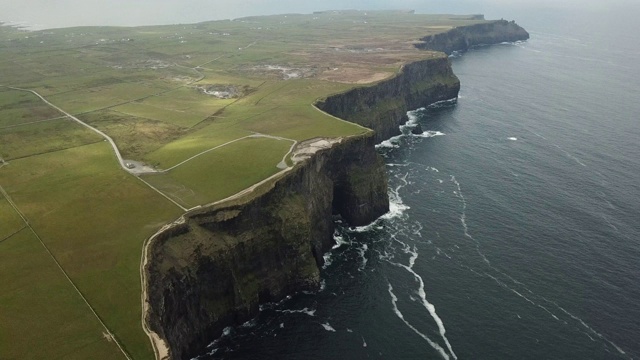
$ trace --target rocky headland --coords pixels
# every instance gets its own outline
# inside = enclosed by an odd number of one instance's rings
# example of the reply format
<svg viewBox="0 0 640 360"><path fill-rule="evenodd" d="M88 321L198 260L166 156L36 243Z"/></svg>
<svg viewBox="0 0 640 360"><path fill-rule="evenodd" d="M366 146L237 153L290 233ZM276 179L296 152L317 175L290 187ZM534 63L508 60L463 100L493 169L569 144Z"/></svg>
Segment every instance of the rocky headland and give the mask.
<svg viewBox="0 0 640 360"><path fill-rule="evenodd" d="M225 203L205 206L187 213L177 222L152 238L148 250L148 261L145 270L148 310L146 321L150 329L165 341L172 359L186 359L198 355L227 326L243 323L256 315L261 303L280 300L289 294L318 287L323 255L333 244L334 216L339 215L351 226L368 224L389 210L385 164L375 150L374 144L399 133L399 125L406 121L406 111L457 97L460 86L447 55L441 54L402 67L395 77L319 100L315 106L330 114L365 126L375 131L337 141L328 148L318 150L274 182L267 184L248 196ZM513 22L495 21L455 28L447 32L423 38L418 48L450 53L477 45L528 39L529 34Z"/></svg>

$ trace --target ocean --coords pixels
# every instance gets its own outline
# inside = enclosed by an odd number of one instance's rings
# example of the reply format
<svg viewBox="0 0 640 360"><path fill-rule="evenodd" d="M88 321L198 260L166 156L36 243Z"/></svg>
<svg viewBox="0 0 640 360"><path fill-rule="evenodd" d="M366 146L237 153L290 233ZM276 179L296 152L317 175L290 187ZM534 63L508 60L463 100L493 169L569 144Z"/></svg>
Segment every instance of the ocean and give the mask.
<svg viewBox="0 0 640 360"><path fill-rule="evenodd" d="M453 68L463 84L459 99L412 111L404 134L377 146L387 163L392 211L367 227L351 228L338 224L335 247L326 257L321 291L293 295L280 303L264 305L257 319L229 331L213 342L202 359L640 359L640 48L638 15L620 7L619 12L544 11L513 17L531 33L530 41L479 47L452 57ZM418 122L425 132L421 135L410 135L408 130Z"/></svg>

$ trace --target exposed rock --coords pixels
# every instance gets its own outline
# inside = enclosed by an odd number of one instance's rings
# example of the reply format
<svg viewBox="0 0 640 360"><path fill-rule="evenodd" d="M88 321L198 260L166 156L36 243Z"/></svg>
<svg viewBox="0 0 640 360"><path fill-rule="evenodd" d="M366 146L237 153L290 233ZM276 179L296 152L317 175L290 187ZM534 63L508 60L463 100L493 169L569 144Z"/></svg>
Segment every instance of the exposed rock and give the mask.
<svg viewBox="0 0 640 360"><path fill-rule="evenodd" d="M375 130L377 143L400 134L399 126L407 121L406 111L430 105L438 101L447 100L457 97L460 86L459 80L453 73L449 59L444 54L430 59L420 61L405 65L397 76L380 82L373 86L356 88L341 94L331 96L319 101L315 106L337 117L345 119Z"/></svg>
<svg viewBox="0 0 640 360"><path fill-rule="evenodd" d="M418 123L416 126L411 129L411 133L417 135L419 135L423 133L423 130L420 124Z"/></svg>
<svg viewBox="0 0 640 360"><path fill-rule="evenodd" d="M152 259L147 268L150 306L149 325L168 343L173 359L191 358L196 355L227 326L239 324L256 316L259 303L279 300L292 293L317 287L324 253L333 245L333 214L339 214L350 224L355 226L367 224L388 211L387 183L384 163L375 150L373 132L364 135L345 139L329 148L321 149L298 165L270 188L247 202L228 206L210 206L185 215L185 223L168 230L154 241L150 254Z"/></svg>
<svg viewBox="0 0 640 360"><path fill-rule="evenodd" d="M489 44L496 44L504 42L513 42L523 40L527 40L529 36L528 32L513 21L499 20L468 26L458 27L446 32L425 37L421 39L422 43L417 44L416 48L440 51L450 55L455 51L465 51L473 46Z"/></svg>
<svg viewBox="0 0 640 360"><path fill-rule="evenodd" d="M199 354L211 340L220 335L224 327L243 323L256 315L260 303L279 300L292 293L318 287L322 255L333 246L333 215L338 214L351 226L365 225L388 211L387 180L384 163L373 147L376 143L400 133L399 126L407 120L406 111L457 97L461 83L453 73L448 57L443 54L404 66L395 77L329 97L315 104L321 109L336 116L376 130L367 134L340 140L312 139L299 145L295 158L296 166L281 178L248 197L226 204L206 206L186 214L183 221L161 233L151 244L149 251L150 260L145 270L147 275L149 310L146 319L149 325L169 345L172 359L187 359ZM420 47L450 52L478 44L520 40L529 37L526 32L513 23L499 21L456 29L424 39ZM423 133L418 125L412 132Z"/></svg>

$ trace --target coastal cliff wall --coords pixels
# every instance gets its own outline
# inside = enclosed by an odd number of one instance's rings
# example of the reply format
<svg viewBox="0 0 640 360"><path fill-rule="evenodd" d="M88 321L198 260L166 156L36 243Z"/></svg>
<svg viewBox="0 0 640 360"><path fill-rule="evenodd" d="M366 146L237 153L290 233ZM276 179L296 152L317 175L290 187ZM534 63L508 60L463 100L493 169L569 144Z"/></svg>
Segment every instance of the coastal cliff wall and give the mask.
<svg viewBox="0 0 640 360"><path fill-rule="evenodd" d="M450 55L455 51L465 51L473 46L489 44L496 44L504 42L513 42L529 39L529 33L513 21L497 20L468 26L456 27L446 32L428 36L420 39L422 42L415 45L418 49L440 51Z"/></svg>
<svg viewBox="0 0 640 360"><path fill-rule="evenodd" d="M149 251L151 260L146 269L150 310L148 321L151 328L167 342L173 359L185 359L198 355L213 338L220 335L224 327L244 322L257 315L259 303L279 300L298 291L317 288L319 281L319 270L323 262L322 255L332 247L334 226L332 215L339 214L351 225L365 225L388 211L387 183L384 163L375 150L373 132L361 136L347 138L327 149L318 151L315 155L296 166L268 189L244 203L204 208L185 215L184 222L164 232L153 242Z"/></svg>
<svg viewBox="0 0 640 360"><path fill-rule="evenodd" d="M276 181L254 194L227 204L207 206L185 214L181 222L160 233L150 244L148 251L149 261L145 269L149 309L146 320L150 328L166 341L172 359L187 359L197 355L228 326L240 324L254 317L261 303L278 300L298 291L317 288L324 254L333 244L333 215L340 215L352 226L365 225L388 211L387 180L384 163L374 149L375 144L399 133L399 126L407 120L406 111L457 97L460 83L451 68L450 60L443 54L434 54L431 58L405 65L395 77L319 100L316 105L320 110L376 130L363 135L344 139L327 149L321 150L296 166ZM463 50L476 44L520 40L525 35L513 29L512 23L493 22L485 27L474 25L474 29L456 28L435 38L427 37L419 47L444 51Z"/></svg>
<svg viewBox="0 0 640 360"><path fill-rule="evenodd" d="M316 106L322 110L333 115L359 124L372 129L376 132L376 142L380 142L400 133L399 126L407 121L407 111L430 105L436 102L456 98L460 88L460 82L453 72L448 57L442 54L427 59L405 65L395 77L380 82L373 86L359 87L346 92L328 97L317 102Z"/></svg>

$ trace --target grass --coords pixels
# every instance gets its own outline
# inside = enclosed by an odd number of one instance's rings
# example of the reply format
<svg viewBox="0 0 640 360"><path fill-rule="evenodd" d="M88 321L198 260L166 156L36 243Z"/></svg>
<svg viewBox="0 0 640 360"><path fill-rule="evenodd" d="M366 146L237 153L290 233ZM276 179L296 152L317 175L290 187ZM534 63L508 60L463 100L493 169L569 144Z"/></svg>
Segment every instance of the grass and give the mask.
<svg viewBox="0 0 640 360"><path fill-rule="evenodd" d="M110 110L103 110L78 116L85 122L109 134L116 143L122 154L125 158L138 159L144 155L167 144L178 138L185 133L186 129L170 124L156 120L137 117Z"/></svg>
<svg viewBox="0 0 640 360"><path fill-rule="evenodd" d="M141 315L139 265L142 242L167 221L178 216L180 212L178 208L134 178L119 169L110 147L104 142L95 144L13 161L0 172L0 182L95 309L129 352L136 358L149 358L151 353L150 345L140 325ZM49 323L46 317L39 320L38 328L57 333L60 324L67 323L57 316ZM62 282L59 287L47 284L46 277L34 282L40 286L47 286L47 292L53 294L65 291L66 283ZM16 264L2 261L2 276L10 276L20 271ZM76 302L58 304L62 313L72 312L81 307ZM13 281L1 281L0 294L8 293ZM5 332L20 324L2 321L0 327ZM30 269L40 273L41 258ZM35 312L46 311L45 303L41 303ZM19 347L30 354L29 347ZM94 358L111 358L97 354ZM21 301L32 301L25 295ZM83 332L77 332L76 336L82 336ZM34 351L43 349L34 346ZM73 337L72 332L65 335Z"/></svg>
<svg viewBox="0 0 640 360"><path fill-rule="evenodd" d="M164 174L156 174L144 176L145 180L161 190L179 203L189 208L198 205L209 203L226 198L280 171L276 166L290 149L292 142L267 138L248 138L207 153Z"/></svg>
<svg viewBox="0 0 640 360"><path fill-rule="evenodd" d="M8 239L9 237L25 227L25 225L23 221L10 205L8 201L4 197L0 197L0 218L3 220L0 224L0 243Z"/></svg>
<svg viewBox="0 0 640 360"><path fill-rule="evenodd" d="M0 70L2 85L35 90L56 105L111 135L125 157L166 169L204 151L257 132L301 141L317 137L343 137L367 131L318 111L311 105L317 99L395 74L402 64L434 56L412 47L417 38L456 26L480 22L450 15L416 15L400 12L341 11L309 15L279 15L185 25L136 27L81 27L28 32L0 26ZM163 225L182 214L179 208L118 166L111 148L100 136L65 118L41 122L61 115L31 94L0 88L0 157L10 162L0 168L0 183L105 323L134 359L151 359L153 351L141 326L139 261L142 242ZM102 328L38 241L4 198L0 201L0 359L29 358L121 358L117 348L102 337ZM278 172L277 165L293 143L264 137L238 141L207 153L164 174L143 177L172 198L188 207L223 199ZM240 98L220 99L204 94L197 86L231 86L243 89Z"/></svg>
<svg viewBox="0 0 640 360"><path fill-rule="evenodd" d="M69 119L61 119L9 128L0 129L0 156L6 160L12 160L31 156L80 146L102 141L102 137L73 121Z"/></svg>
<svg viewBox="0 0 640 360"><path fill-rule="evenodd" d="M31 93L0 88L0 130L7 127L17 126L23 124L58 117L63 115L56 110L42 103L41 100Z"/></svg>
<svg viewBox="0 0 640 360"><path fill-rule="evenodd" d="M3 359L53 359L57 358L74 359L100 359L123 358L118 348L103 337L104 330L87 306L70 284L41 244L29 230L24 230L0 244L0 305L2 309L0 316L0 350Z"/></svg>

